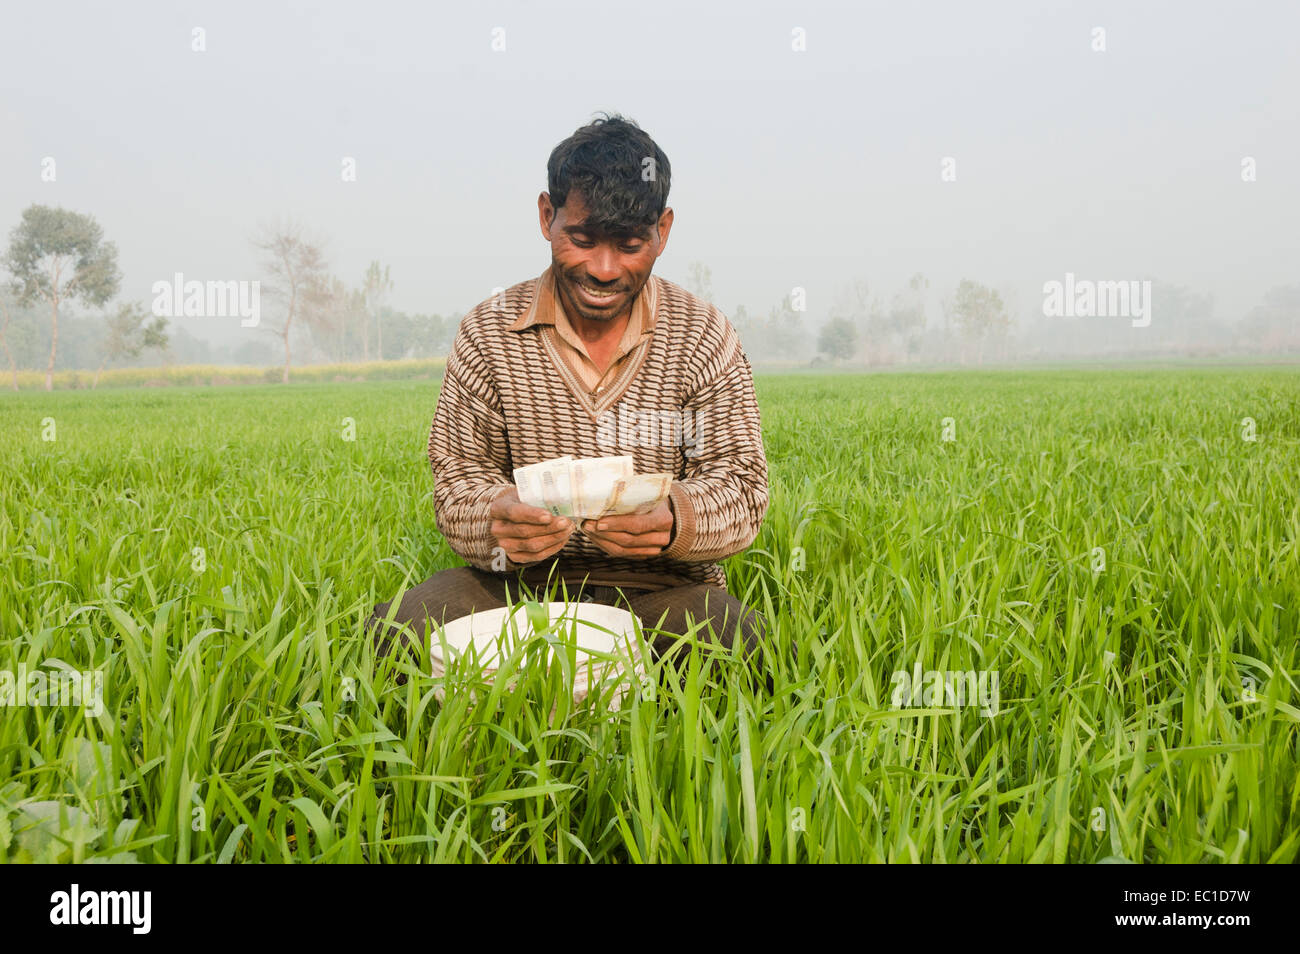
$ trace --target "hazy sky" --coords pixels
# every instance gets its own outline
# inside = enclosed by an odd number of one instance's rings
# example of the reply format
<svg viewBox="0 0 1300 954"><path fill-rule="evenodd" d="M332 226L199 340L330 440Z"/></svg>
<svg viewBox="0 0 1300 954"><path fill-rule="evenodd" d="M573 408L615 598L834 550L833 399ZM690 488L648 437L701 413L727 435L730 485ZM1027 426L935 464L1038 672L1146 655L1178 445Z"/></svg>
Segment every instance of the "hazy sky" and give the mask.
<svg viewBox="0 0 1300 954"><path fill-rule="evenodd" d="M39 201L93 214L120 248L124 298L150 301L150 285L179 271L199 280L261 278L250 238L259 222L292 215L325 238L334 271L356 284L372 258L392 265L396 308L460 313L501 287L535 276L550 262L535 212L550 149L602 109L632 117L657 140L672 162L675 229L655 271L683 284L692 260L710 264L716 301L729 314L738 303L764 311L800 285L817 320L843 283L862 277L889 295L917 270L942 287L967 277L1016 290L1020 311L1039 309L1042 283L1065 275L1108 280L1155 278L1214 293L1221 317L1236 319L1273 285L1300 281L1300 3L949 3L412 3L10 3L0 31L0 229L6 239L24 206ZM257 333L232 319L181 319L189 331L227 341ZM55 158L57 181L41 182L42 158ZM357 182L341 181L344 156L356 159ZM956 182L941 181L942 158L956 159ZM1257 182L1242 182L1241 161L1257 162ZM806 52L792 51L793 29L806 30ZM205 30L206 52L191 50L195 27ZM1093 51L1095 27L1105 29L1105 52ZM505 51L491 49L496 27L504 28Z"/></svg>

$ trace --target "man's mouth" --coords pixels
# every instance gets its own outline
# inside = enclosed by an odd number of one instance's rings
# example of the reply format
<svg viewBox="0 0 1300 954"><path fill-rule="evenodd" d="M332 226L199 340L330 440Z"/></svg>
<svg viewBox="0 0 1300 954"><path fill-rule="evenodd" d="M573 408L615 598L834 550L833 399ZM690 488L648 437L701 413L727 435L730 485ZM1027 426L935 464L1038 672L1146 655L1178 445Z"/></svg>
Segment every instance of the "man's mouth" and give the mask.
<svg viewBox="0 0 1300 954"><path fill-rule="evenodd" d="M618 289L608 290L601 290L579 281L574 283L580 291L590 303L597 305L607 304L615 298L621 293Z"/></svg>

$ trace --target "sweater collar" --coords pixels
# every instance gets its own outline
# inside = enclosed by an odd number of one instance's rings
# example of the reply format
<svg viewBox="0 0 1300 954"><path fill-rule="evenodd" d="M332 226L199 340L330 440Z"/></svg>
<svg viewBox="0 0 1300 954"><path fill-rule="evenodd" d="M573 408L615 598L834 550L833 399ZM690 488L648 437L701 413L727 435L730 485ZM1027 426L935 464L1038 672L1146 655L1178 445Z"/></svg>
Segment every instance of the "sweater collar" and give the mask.
<svg viewBox="0 0 1300 954"><path fill-rule="evenodd" d="M537 280L536 291L528 309L506 329L512 331L522 331L535 325L556 325L556 314L563 306L555 290L553 266L548 266ZM658 318L658 295L656 281L652 274L633 301L629 326L639 327L638 338L648 335L653 331Z"/></svg>

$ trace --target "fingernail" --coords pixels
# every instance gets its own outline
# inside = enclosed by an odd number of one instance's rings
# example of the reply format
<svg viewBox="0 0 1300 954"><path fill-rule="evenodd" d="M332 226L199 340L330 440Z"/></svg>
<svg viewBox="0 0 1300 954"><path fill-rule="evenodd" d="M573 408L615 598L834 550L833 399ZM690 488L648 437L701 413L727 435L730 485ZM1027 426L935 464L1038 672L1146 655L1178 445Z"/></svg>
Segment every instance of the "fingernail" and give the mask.
<svg viewBox="0 0 1300 954"><path fill-rule="evenodd" d="M599 530L605 530L607 527L607 523L602 521L597 524L596 529Z"/></svg>

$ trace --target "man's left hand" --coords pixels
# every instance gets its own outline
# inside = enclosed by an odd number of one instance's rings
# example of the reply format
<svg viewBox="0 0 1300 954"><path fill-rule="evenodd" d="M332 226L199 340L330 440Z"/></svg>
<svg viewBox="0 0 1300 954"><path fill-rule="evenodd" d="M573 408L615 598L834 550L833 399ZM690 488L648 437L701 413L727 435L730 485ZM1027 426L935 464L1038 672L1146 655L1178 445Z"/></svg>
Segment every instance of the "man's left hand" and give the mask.
<svg viewBox="0 0 1300 954"><path fill-rule="evenodd" d="M646 559L660 555L671 541L674 525L674 515L668 502L664 501L653 511L643 514L610 515L596 519L583 520L580 525L583 533L604 552L615 557Z"/></svg>

